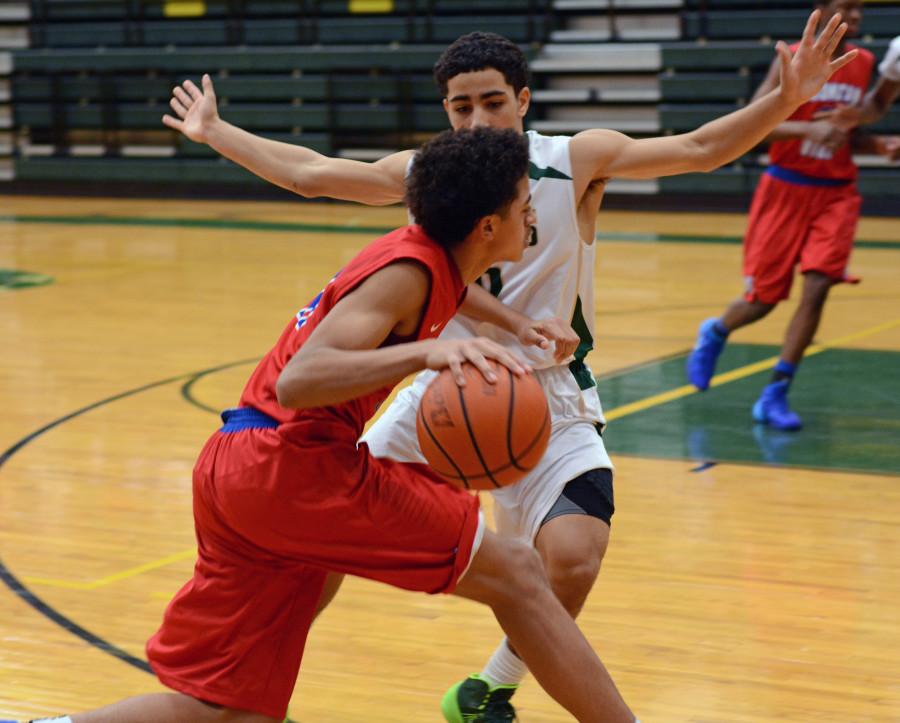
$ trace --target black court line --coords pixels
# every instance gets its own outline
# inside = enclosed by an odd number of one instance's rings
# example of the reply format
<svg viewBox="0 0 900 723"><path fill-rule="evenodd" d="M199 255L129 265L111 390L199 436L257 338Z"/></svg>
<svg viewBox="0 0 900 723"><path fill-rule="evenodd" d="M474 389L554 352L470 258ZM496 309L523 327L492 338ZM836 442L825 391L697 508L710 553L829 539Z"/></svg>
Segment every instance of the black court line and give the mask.
<svg viewBox="0 0 900 723"><path fill-rule="evenodd" d="M202 410L218 415L222 410L211 407L199 401L194 394L193 389L195 384L206 376L221 370L221 368L215 368L199 372L191 376L182 386L180 391L183 398L190 404ZM258 362L261 357L253 357L229 364L229 368L253 362Z"/></svg>
<svg viewBox="0 0 900 723"><path fill-rule="evenodd" d="M132 655L79 625L44 601L32 591L18 578L14 575L0 557L0 578L13 593L39 613L80 639L138 669L148 673L152 671L147 661ZM146 384L90 404L53 421L26 436L14 444L0 455L0 468L16 454L29 444L51 430L65 423L103 406L150 390L186 379L197 379L209 374L253 361L247 359L228 363Z"/></svg>

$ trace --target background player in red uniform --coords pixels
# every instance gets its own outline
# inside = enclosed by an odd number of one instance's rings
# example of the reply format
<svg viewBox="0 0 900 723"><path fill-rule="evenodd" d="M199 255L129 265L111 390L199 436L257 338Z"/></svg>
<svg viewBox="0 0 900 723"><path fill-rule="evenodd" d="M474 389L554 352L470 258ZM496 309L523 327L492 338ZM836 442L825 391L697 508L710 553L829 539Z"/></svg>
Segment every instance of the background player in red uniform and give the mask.
<svg viewBox="0 0 900 723"><path fill-rule="evenodd" d="M348 264L310 304L293 317L275 346L260 362L243 391L239 408L223 413L224 426L209 439L194 469L194 512L199 554L192 578L169 603L161 629L147 643L148 660L162 682L177 692L145 695L59 721L81 723L264 721L283 719L295 683L306 637L329 571L363 576L409 590L454 593L489 605L543 687L579 721L633 723L634 719L601 663L551 589L536 552L527 543L501 538L485 528L477 498L439 480L426 466L375 459L358 440L367 421L397 382L422 368L450 368L459 377L461 363L468 359L492 380L486 357L494 358L521 375L527 370L506 350L487 339L441 340L434 338L465 300L465 288L496 261L521 259L535 219L529 200L527 141L513 130L482 129L442 134L421 151L409 177L407 204L421 225L404 227L373 242Z"/></svg>
<svg viewBox="0 0 900 723"><path fill-rule="evenodd" d="M701 390L707 389L729 333L763 318L790 293L795 267L799 264L804 280L801 301L790 323L772 379L752 408L753 420L781 429L794 431L802 426L800 418L788 405L787 392L802 357L818 327L830 286L845 280L861 203L856 187L857 168L852 159L847 134L833 122L813 119L820 111L840 105L855 105L861 101L869 84L874 62L873 54L861 48L856 58L835 72L819 92L769 135L771 164L756 188L744 243L743 270L746 290L744 296L732 303L721 317L708 319L701 324L696 345L686 361L688 380ZM839 12L848 26L847 37L858 33L862 16L861 0L834 0L815 4L822 9L820 26ZM780 58L775 58L754 99L778 87ZM854 46L844 42L835 51L835 58Z"/></svg>

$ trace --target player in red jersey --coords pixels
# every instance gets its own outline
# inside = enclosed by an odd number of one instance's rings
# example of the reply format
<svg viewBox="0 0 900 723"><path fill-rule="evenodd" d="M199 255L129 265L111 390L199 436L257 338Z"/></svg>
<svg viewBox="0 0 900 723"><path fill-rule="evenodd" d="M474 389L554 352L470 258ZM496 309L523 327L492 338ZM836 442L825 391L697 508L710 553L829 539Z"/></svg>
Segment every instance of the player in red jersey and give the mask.
<svg viewBox="0 0 900 723"><path fill-rule="evenodd" d="M790 323L772 379L752 408L753 420L786 431L802 427L800 417L789 407L786 393L802 357L816 332L830 287L847 279L846 272L861 204L855 182L857 172L846 133L829 120L815 120L816 113L840 105L856 105L863 98L871 78L874 56L862 48L855 59L835 72L819 92L769 135L771 163L755 192L744 242L745 295L731 304L721 317L708 319L701 324L696 344L686 362L688 380L701 390L707 389L729 333L764 317L790 293L795 267L799 264L804 280L801 302ZM822 9L821 25L839 13L848 25L847 36L857 35L862 17L861 0L833 0L815 4ZM759 97L778 87L780 61L777 57L754 97ZM834 51L836 57L854 47L844 41Z"/></svg>
<svg viewBox="0 0 900 723"><path fill-rule="evenodd" d="M535 218L529 202L527 141L513 130L482 129L441 134L421 150L408 181L407 204L420 224L399 229L373 242L348 264L291 322L247 382L238 408L223 413L224 426L209 439L194 469L194 513L199 552L193 576L168 605L162 627L147 643L148 660L161 681L176 692L141 696L58 721L89 723L245 721L282 721L295 683L306 637L329 571L358 575L413 591L453 593L489 605L543 687L579 721L633 723L634 719L602 664L550 588L537 553L526 543L500 537L485 528L477 498L442 481L425 466L373 458L359 439L365 423L399 380L416 371L449 367L463 384L460 364L468 359L492 382L487 356L520 374L528 372L510 353L488 339L440 340L435 337L464 301L466 287L495 262L521 260Z"/></svg>

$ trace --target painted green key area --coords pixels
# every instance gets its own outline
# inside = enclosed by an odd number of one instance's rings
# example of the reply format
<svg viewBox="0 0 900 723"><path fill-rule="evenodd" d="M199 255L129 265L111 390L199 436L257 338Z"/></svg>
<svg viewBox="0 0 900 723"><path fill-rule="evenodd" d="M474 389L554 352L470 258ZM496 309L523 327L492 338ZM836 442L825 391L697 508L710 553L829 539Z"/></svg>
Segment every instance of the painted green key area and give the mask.
<svg viewBox="0 0 900 723"><path fill-rule="evenodd" d="M692 460L700 464L708 462L729 462L779 465L900 475L900 352L830 349L804 360L790 393L792 408L800 414L805 427L797 432L781 432L752 422L750 409L772 372L768 370L612 420L603 436L611 454ZM685 385L683 355L597 380L604 409L609 410ZM717 372L729 371L778 354L779 347L731 343L724 350Z"/></svg>

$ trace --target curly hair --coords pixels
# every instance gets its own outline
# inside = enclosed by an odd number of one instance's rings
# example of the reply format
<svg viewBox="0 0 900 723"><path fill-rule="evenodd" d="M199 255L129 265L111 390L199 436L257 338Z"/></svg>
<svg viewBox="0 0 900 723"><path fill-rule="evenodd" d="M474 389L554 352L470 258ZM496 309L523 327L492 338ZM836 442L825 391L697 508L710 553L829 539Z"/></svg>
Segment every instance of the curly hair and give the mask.
<svg viewBox="0 0 900 723"><path fill-rule="evenodd" d="M406 182L406 204L412 215L430 237L448 249L463 241L481 218L495 213L504 214L517 194L517 186L528 170L528 142L524 135L509 129L478 128L473 130L445 131L426 143L416 156Z"/></svg>
<svg viewBox="0 0 900 723"><path fill-rule="evenodd" d="M523 53L517 45L506 38L497 34L488 32L471 32L459 38L446 48L434 65L433 76L443 96L447 95L448 81L459 74L488 69L494 69L500 72L517 95L529 83L529 71L527 61Z"/></svg>

